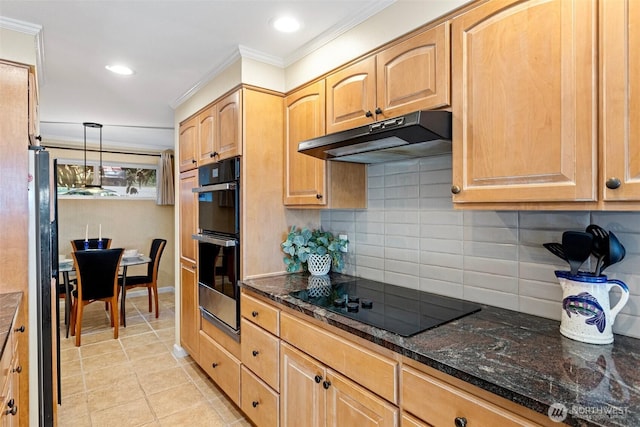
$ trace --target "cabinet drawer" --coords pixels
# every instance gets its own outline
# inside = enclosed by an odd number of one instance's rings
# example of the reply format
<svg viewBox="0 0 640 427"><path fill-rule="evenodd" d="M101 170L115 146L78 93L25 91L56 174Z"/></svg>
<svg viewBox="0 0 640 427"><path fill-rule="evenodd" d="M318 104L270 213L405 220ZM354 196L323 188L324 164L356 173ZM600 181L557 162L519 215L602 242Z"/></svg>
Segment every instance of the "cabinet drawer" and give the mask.
<svg viewBox="0 0 640 427"><path fill-rule="evenodd" d="M244 364L276 391L279 391L279 339L251 323L245 319L241 319L241 326L242 333L241 344L241 359Z"/></svg>
<svg viewBox="0 0 640 427"><path fill-rule="evenodd" d="M356 344L287 314L281 313L281 338L330 367L389 401L397 404L397 386L398 382L397 373L397 362L377 354Z"/></svg>
<svg viewBox="0 0 640 427"><path fill-rule="evenodd" d="M199 361L200 365L220 388L225 392L236 405L240 405L240 361L210 338L202 332L200 332L200 348Z"/></svg>
<svg viewBox="0 0 640 427"><path fill-rule="evenodd" d="M407 413L403 412L401 416L401 422L400 427L432 427L432 426L414 417Z"/></svg>
<svg viewBox="0 0 640 427"><path fill-rule="evenodd" d="M279 395L272 390L250 371L242 365L242 398L241 407L244 413L252 420L255 425L262 427L279 426Z"/></svg>
<svg viewBox="0 0 640 427"><path fill-rule="evenodd" d="M401 395L402 409L413 414L432 425L454 425L454 420L459 417L467 420L468 425L512 427L521 426L534 426L538 425L507 410L440 380L408 367L402 367L402 382Z"/></svg>
<svg viewBox="0 0 640 427"><path fill-rule="evenodd" d="M278 336L280 327L279 310L271 306L243 293L241 296L241 315L245 318L273 334Z"/></svg>

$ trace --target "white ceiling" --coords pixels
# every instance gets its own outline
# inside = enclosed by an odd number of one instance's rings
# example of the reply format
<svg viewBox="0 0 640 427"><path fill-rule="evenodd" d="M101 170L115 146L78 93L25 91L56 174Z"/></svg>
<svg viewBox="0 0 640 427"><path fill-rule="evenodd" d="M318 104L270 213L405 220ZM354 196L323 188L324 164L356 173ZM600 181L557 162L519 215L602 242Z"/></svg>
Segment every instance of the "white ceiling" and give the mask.
<svg viewBox="0 0 640 427"><path fill-rule="evenodd" d="M4 27L16 20L43 27L38 38L42 48L39 72L40 132L44 141L56 140L82 142L84 121L103 123L103 142L105 147L140 149L150 148L157 149L172 148L174 140L173 109L195 85L210 77L241 50L256 52L274 64L285 67L388 6L396 0L299 0L295 1L245 0L179 0L159 1L145 0L57 1L0 0L0 24ZM300 18L302 30L293 34L276 33L270 26L270 20L284 13ZM136 71L132 76L118 76L106 70L104 65L124 62ZM87 130L88 141L95 135Z"/></svg>

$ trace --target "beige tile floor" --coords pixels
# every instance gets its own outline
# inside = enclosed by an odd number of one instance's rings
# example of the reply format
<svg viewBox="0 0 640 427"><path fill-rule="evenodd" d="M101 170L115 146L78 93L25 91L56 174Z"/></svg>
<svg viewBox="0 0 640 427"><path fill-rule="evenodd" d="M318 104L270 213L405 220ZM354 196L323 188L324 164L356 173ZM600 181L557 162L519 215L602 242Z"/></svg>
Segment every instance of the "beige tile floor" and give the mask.
<svg viewBox="0 0 640 427"><path fill-rule="evenodd" d="M61 320L61 369L62 403L58 408L58 423L59 427L144 426L154 427L199 426L226 426L243 427L251 425L190 357L178 358L173 355L172 350L175 340L174 315L174 292L160 293L160 316L157 320L148 310L146 294L127 296L127 328L120 328L119 339L113 339L113 330L109 325L108 315L102 302L93 303L85 307L81 347L75 347L74 337L64 338L65 328L63 314ZM65 313L62 302L61 313Z"/></svg>

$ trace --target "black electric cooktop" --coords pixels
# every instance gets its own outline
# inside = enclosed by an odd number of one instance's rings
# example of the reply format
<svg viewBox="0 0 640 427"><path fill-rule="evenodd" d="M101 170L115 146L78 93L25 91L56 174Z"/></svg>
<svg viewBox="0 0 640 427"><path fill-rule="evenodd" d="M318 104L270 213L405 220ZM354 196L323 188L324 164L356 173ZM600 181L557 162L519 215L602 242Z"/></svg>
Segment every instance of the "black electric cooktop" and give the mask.
<svg viewBox="0 0 640 427"><path fill-rule="evenodd" d="M328 276L310 277L310 284L307 289L291 292L291 296L333 312L406 337L414 335L476 312L482 309L480 305L466 301L360 278L332 285Z"/></svg>

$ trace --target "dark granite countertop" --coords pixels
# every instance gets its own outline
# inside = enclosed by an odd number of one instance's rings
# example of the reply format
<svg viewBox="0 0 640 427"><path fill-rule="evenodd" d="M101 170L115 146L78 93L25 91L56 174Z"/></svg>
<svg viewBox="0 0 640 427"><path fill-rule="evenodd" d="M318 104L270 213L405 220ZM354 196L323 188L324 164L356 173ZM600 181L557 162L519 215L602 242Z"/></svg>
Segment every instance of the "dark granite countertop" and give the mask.
<svg viewBox="0 0 640 427"><path fill-rule="evenodd" d="M13 292L11 293L4 293L0 294L0 359L3 355L10 332L12 322L17 309L21 300L22 292Z"/></svg>
<svg viewBox="0 0 640 427"><path fill-rule="evenodd" d="M463 318L410 337L404 337L367 325L294 298L288 293L307 288L308 275L298 273L244 280L242 287L281 304L370 341L545 415L549 414L549 409L564 406L568 412L565 423L574 426L640 426L640 340L615 334L614 344L598 345L577 342L562 336L559 331L559 322L526 314L490 306L483 306L481 311ZM352 280L353 277L331 274L332 284Z"/></svg>

